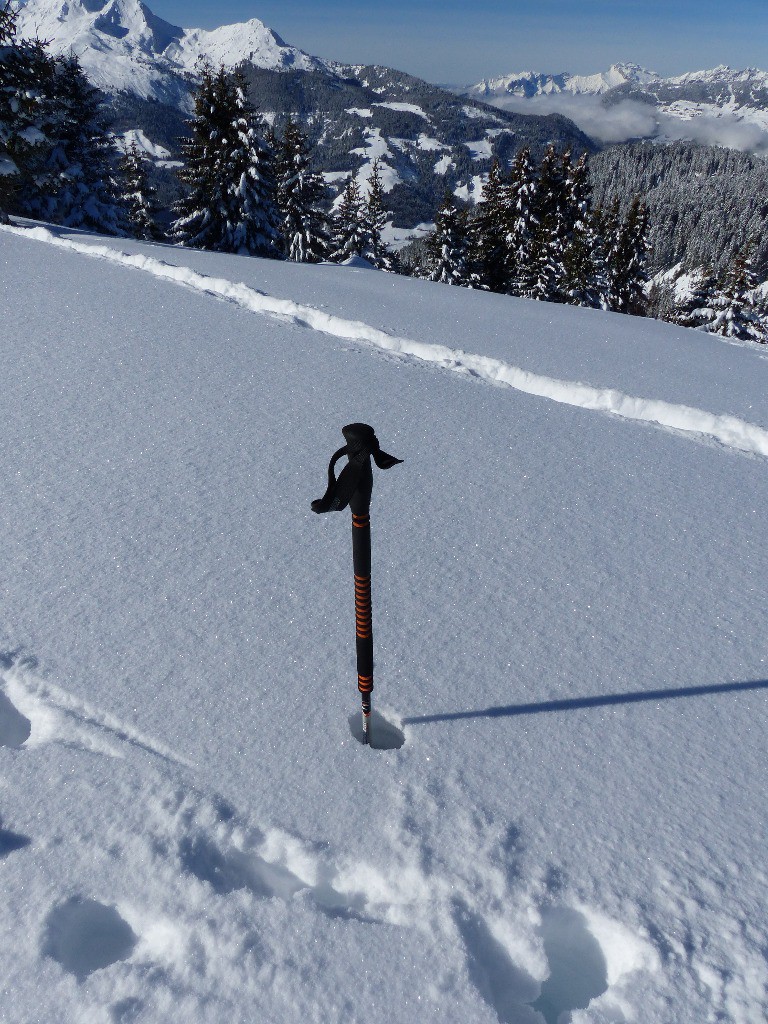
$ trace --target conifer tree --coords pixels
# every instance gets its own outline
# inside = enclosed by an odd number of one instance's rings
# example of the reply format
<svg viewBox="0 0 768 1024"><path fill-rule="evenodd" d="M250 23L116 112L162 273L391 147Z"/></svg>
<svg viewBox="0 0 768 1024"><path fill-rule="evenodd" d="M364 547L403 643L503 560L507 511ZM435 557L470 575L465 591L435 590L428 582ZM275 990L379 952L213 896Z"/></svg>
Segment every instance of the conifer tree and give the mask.
<svg viewBox="0 0 768 1024"><path fill-rule="evenodd" d="M264 124L247 99L245 81L241 74L230 75L222 66L215 74L208 64L200 68L201 80L195 99L195 116L189 123L191 138L181 147L186 165L178 175L188 192L175 208L176 218L172 226L172 236L182 244L198 248L277 258L280 254L273 156L264 142Z"/></svg>
<svg viewBox="0 0 768 1024"><path fill-rule="evenodd" d="M428 246L432 267L429 279L433 281L451 285L470 286L468 217L466 212L457 208L454 196L448 191L436 216L435 230L428 242Z"/></svg>
<svg viewBox="0 0 768 1024"><path fill-rule="evenodd" d="M19 193L32 181L43 165L50 148L50 143L45 133L47 108L46 103L53 71L53 62L39 41L18 40L16 31L18 12L11 0L0 0L0 222L6 222L10 211L17 208Z"/></svg>
<svg viewBox="0 0 768 1024"><path fill-rule="evenodd" d="M591 203L591 189L589 180L588 157L586 151L576 163L569 165L565 182L566 219L568 232L563 255L563 269L564 275L562 288L566 301L572 304L596 308L603 306L606 287L604 263L604 249L599 231L598 221L593 214Z"/></svg>
<svg viewBox="0 0 768 1024"><path fill-rule="evenodd" d="M118 235L126 234L125 214L118 193L120 187L115 180L115 166L118 154L100 106L100 94L88 81L75 54L55 58L45 103L46 115L45 131L50 145L44 164L22 190L19 201L24 212L71 227L90 229Z"/></svg>
<svg viewBox="0 0 768 1024"><path fill-rule="evenodd" d="M684 299L674 302L668 318L673 322L686 327L708 331L713 323L717 314L717 284L711 266L696 268L691 271L689 293Z"/></svg>
<svg viewBox="0 0 768 1024"><path fill-rule="evenodd" d="M345 185L333 219L332 251L330 259L335 262L343 262L352 257L357 256L363 257L369 246L369 233L365 205L356 179L350 175Z"/></svg>
<svg viewBox="0 0 768 1024"><path fill-rule="evenodd" d="M499 164L496 159L492 165L482 191L482 201L478 204L471 226L471 260L475 283L482 289L503 293L507 290L510 274L507 245L508 225L507 199L505 185Z"/></svg>
<svg viewBox="0 0 768 1024"><path fill-rule="evenodd" d="M749 241L734 257L725 275L720 289L715 299L716 316L707 329L712 332L727 337L764 343L768 340L768 334L761 310L755 298L754 291L758 283L754 268L755 241Z"/></svg>
<svg viewBox="0 0 768 1024"><path fill-rule="evenodd" d="M296 122L289 118L283 133L282 138L277 144L277 201L282 220L281 227L283 253L290 261L316 263L326 259L329 241L326 225L326 217L322 207L325 188L322 178L311 170L309 145L307 137Z"/></svg>
<svg viewBox="0 0 768 1024"><path fill-rule="evenodd" d="M529 147L525 147L517 154L504 189L506 216L506 232L505 243L507 266L507 290L509 294L522 295L531 285L529 270L532 254L532 242L538 223L536 215L537 187L536 174Z"/></svg>
<svg viewBox="0 0 768 1024"><path fill-rule="evenodd" d="M566 300L563 291L565 272L563 263L567 225L565 214L565 182L570 162L570 154L566 152L559 160L554 146L550 144L542 160L539 171L536 218L538 222L532 241L528 281L523 294L538 300L561 302Z"/></svg>
<svg viewBox="0 0 768 1024"><path fill-rule="evenodd" d="M135 142L131 142L125 153L119 167L123 179L125 191L123 198L126 211L127 229L133 237L148 240L160 240L163 236L156 221L157 209L155 201L156 189L149 183L143 159Z"/></svg>
<svg viewBox="0 0 768 1024"><path fill-rule="evenodd" d="M373 163L368 182L368 197L365 209L365 220L368 237L366 249L362 255L376 268L390 272L397 272L397 262L395 256L389 252L382 238L382 233L386 223L386 212L384 204L384 194L383 185L379 168L379 160L375 159Z"/></svg>
<svg viewBox="0 0 768 1024"><path fill-rule="evenodd" d="M646 269L648 249L648 212L639 197L635 197L623 222L618 223L618 200L612 208L607 223L611 237L608 243L608 305L611 310L634 315L644 315L645 308L644 287L648 279Z"/></svg>

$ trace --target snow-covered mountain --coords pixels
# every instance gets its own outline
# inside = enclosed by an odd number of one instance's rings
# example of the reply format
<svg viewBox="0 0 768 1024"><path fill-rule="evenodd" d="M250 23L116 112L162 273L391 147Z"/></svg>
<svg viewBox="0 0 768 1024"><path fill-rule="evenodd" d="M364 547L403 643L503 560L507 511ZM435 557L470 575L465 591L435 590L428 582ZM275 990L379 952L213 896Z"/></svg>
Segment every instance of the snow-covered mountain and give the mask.
<svg viewBox="0 0 768 1024"><path fill-rule="evenodd" d="M19 28L22 35L39 37L49 41L54 52L76 52L80 57L82 65L93 84L107 92L123 90L147 99L178 103L187 92L186 77L194 72L196 62L205 55L215 64L235 66L246 60L259 68L313 70L327 66L324 62L288 45L272 30L255 17L245 23L226 26L209 31L176 27L159 18L140 0L24 0L20 9Z"/></svg>
<svg viewBox="0 0 768 1024"><path fill-rule="evenodd" d="M479 97L518 96L529 98L539 95L551 95L566 92L574 94L602 94L614 88L630 83L646 84L657 80L658 76L637 65L620 63L611 66L607 72L584 76L566 73L554 74L525 71L483 80L470 88L468 92Z"/></svg>
<svg viewBox="0 0 768 1024"><path fill-rule="evenodd" d="M611 142L637 138L651 138L661 142L685 139L768 154L768 72L753 68L736 70L724 65L671 77L664 77L634 64L614 64L607 72L592 75L546 74L529 71L486 79L469 88L465 93L503 108L519 111L557 111L571 117L585 132L602 141Z"/></svg>

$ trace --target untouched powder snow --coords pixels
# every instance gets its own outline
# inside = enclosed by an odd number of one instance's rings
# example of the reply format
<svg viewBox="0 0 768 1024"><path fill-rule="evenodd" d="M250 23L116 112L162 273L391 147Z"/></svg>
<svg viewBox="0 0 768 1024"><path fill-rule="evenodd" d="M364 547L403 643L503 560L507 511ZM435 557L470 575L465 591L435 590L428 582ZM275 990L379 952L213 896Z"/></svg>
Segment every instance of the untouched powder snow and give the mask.
<svg viewBox="0 0 768 1024"><path fill-rule="evenodd" d="M544 377L494 359L405 338L394 337L364 323L347 320L321 310L265 294L243 284L201 275L187 268L139 254L132 255L107 246L95 246L59 238L46 228L2 228L89 256L109 260L232 302L248 310L273 314L338 338L365 342L399 355L409 356L494 383L505 384L519 391L587 409L611 413L630 419L646 421L685 432L708 435L726 446L768 457L768 430L729 415L718 415L686 406L678 406L662 401L625 395L615 390Z"/></svg>
<svg viewBox="0 0 768 1024"><path fill-rule="evenodd" d="M0 231L0 348L6 420L0 451L4 532L0 636L0 1019L61 1024L100 1022L433 1022L439 1024L624 1024L646 1022L756 1024L768 1005L766 870L768 657L765 647L767 362L762 351L652 322L481 294L350 267L300 267L36 227ZM402 465L375 476L373 508L374 750L359 744L349 515L312 515L344 423L366 419ZM626 415L643 401L681 418L674 424Z"/></svg>

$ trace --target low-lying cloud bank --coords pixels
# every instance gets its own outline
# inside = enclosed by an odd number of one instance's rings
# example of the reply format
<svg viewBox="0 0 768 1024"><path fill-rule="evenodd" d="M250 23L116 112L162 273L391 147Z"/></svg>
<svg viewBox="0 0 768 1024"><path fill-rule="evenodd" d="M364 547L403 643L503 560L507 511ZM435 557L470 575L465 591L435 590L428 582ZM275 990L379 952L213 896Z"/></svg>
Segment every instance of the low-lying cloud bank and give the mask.
<svg viewBox="0 0 768 1024"><path fill-rule="evenodd" d="M521 113L542 115L559 113L573 120L581 130L597 141L605 144L626 142L637 139L685 140L707 145L717 145L768 157L768 132L759 125L740 119L730 111L717 115L703 114L687 119L666 114L646 103L634 100L624 100L616 104L606 105L597 96L558 94L528 98L513 96L488 97L484 100L503 109Z"/></svg>

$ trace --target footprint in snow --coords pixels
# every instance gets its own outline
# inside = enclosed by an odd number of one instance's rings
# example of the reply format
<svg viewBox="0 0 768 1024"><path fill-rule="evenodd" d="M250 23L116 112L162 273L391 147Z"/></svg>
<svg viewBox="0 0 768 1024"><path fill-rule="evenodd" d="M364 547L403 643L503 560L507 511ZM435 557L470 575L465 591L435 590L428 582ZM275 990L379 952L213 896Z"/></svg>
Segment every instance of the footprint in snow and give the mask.
<svg viewBox="0 0 768 1024"><path fill-rule="evenodd" d="M51 957L81 982L94 972L126 959L130 956L138 940L136 935L114 907L108 906L97 901L76 896L51 910L46 921L46 930L42 949L43 955Z"/></svg>
<svg viewBox="0 0 768 1024"><path fill-rule="evenodd" d="M17 709L3 691L0 689L0 746L12 748L21 748L31 734L31 722L22 714Z"/></svg>
<svg viewBox="0 0 768 1024"><path fill-rule="evenodd" d="M0 860L12 853L22 849L30 845L31 841L29 837L8 831L2 828L2 821L0 818Z"/></svg>
<svg viewBox="0 0 768 1024"><path fill-rule="evenodd" d="M308 886L286 868L278 864L270 863L254 853L247 853L235 848L223 850L203 834L184 838L179 845L179 853L184 869L202 881L209 883L217 894L224 895L243 888L262 898L278 897L286 900Z"/></svg>
<svg viewBox="0 0 768 1024"><path fill-rule="evenodd" d="M138 1019L144 1005L138 998L130 997L117 1002L110 1010L110 1014L113 1024L127 1024Z"/></svg>
<svg viewBox="0 0 768 1024"><path fill-rule="evenodd" d="M503 944L495 937L482 917L460 904L454 911L454 920L464 943L467 966L470 978L485 1002L494 1010L502 1024L541 1024L541 1017L528 1004L535 999L538 986L535 980L526 972L514 964Z"/></svg>
<svg viewBox="0 0 768 1024"><path fill-rule="evenodd" d="M601 947L590 931L585 917L577 911L564 907L553 907L543 911L540 932L549 966L549 975L540 988L537 982L513 962L504 946L493 934L481 916L460 905L455 911L454 919L464 942L469 974L482 998L496 1013L502 1024L570 1024L573 1011L586 1008L589 1003L607 990L607 966Z"/></svg>
<svg viewBox="0 0 768 1024"><path fill-rule="evenodd" d="M572 1011L586 1008L592 1000L603 994L607 989L607 965L601 946L589 929L587 921L583 914L567 907L550 907L542 913L541 934L551 973L543 984L538 998L531 1004L543 1017L547 1024L570 1024Z"/></svg>
<svg viewBox="0 0 768 1024"><path fill-rule="evenodd" d="M319 880L312 884L302 879L282 864L269 861L253 851L244 851L234 846L221 846L202 832L182 839L177 848L183 870L211 886L216 894L222 896L244 889L261 899L277 898L287 902L300 892L306 893L316 909L328 917L354 920L376 924L378 919L367 913L365 900L359 893L345 894L335 889L332 883L332 871L319 869Z"/></svg>

